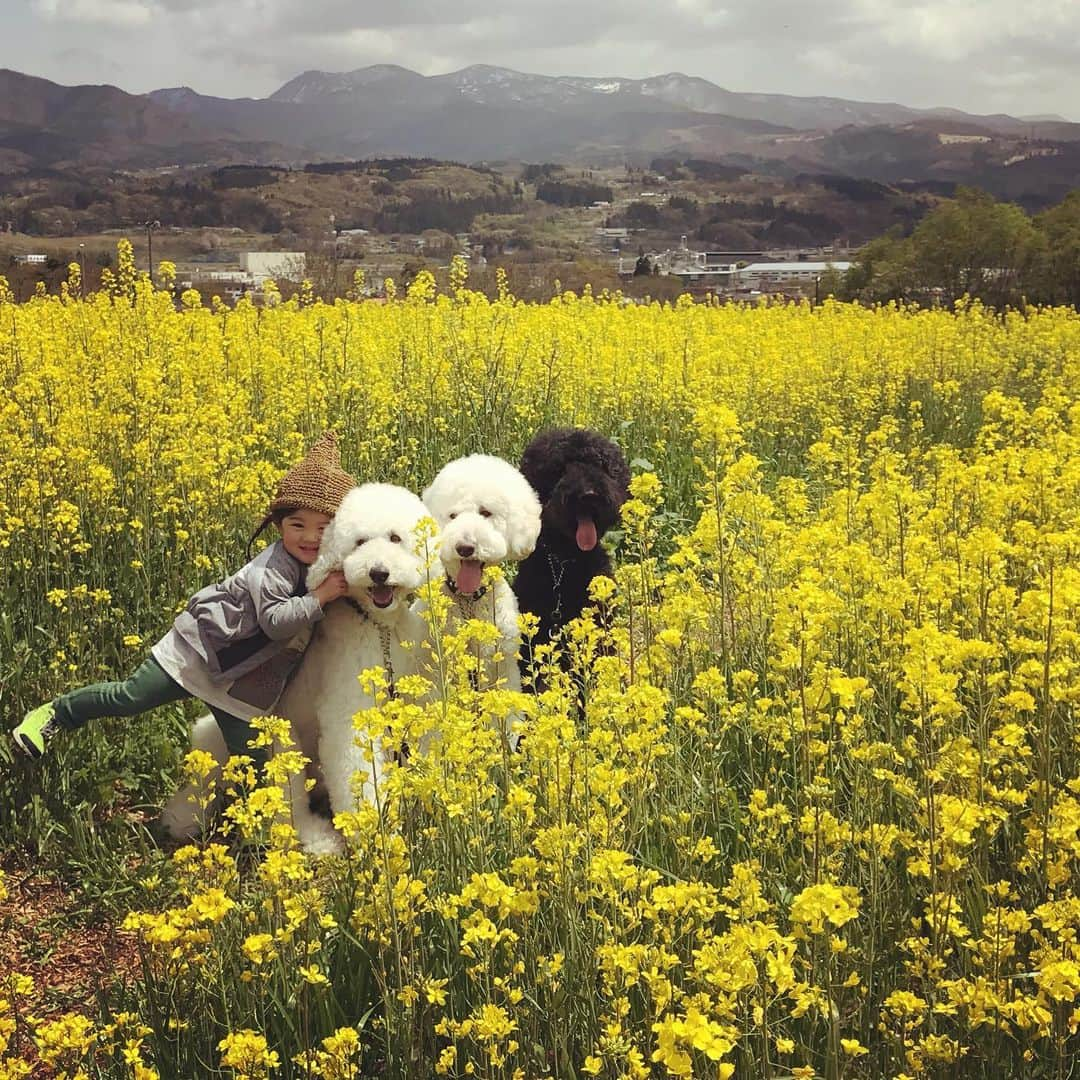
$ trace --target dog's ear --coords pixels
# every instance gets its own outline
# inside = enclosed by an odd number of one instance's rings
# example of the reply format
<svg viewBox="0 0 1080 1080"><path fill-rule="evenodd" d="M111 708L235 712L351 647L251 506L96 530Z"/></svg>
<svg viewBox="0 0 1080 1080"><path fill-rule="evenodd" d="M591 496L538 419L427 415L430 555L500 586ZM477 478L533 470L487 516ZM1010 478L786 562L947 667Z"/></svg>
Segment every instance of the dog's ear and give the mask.
<svg viewBox="0 0 1080 1080"><path fill-rule="evenodd" d="M566 447L565 434L562 429L546 429L535 436L524 451L518 468L544 501L548 499L561 474L565 464L564 460Z"/></svg>
<svg viewBox="0 0 1080 1080"><path fill-rule="evenodd" d="M437 498L439 492L434 481L422 491L420 497L428 512L437 522L441 521L441 513Z"/></svg>
<svg viewBox="0 0 1080 1080"><path fill-rule="evenodd" d="M609 475L615 486L618 493L618 504L620 505L628 499L631 474L625 457L619 446L605 439L605 444L600 447L600 456L604 470Z"/></svg>
<svg viewBox="0 0 1080 1080"><path fill-rule="evenodd" d="M535 547L541 528L541 505L538 497L531 484L521 475L519 489L513 501L507 519L507 541L508 549L507 558L513 561L520 561L531 555Z"/></svg>
<svg viewBox="0 0 1080 1080"><path fill-rule="evenodd" d="M333 570L341 568L341 561L333 521L324 530L321 540L319 554L307 571L306 582L309 592L318 587L329 575Z"/></svg>
<svg viewBox="0 0 1080 1080"><path fill-rule="evenodd" d="M340 519L352 492L349 492L339 507L337 514L324 529L320 543L319 553L315 561L308 569L306 580L309 591L314 589L325 580L332 571L341 569L346 552L341 550L345 538Z"/></svg>
<svg viewBox="0 0 1080 1080"><path fill-rule="evenodd" d="M455 459L442 467L431 482L421 493L420 499L429 514L441 528L446 523L451 504L459 496L475 462L477 455L471 455L466 458Z"/></svg>

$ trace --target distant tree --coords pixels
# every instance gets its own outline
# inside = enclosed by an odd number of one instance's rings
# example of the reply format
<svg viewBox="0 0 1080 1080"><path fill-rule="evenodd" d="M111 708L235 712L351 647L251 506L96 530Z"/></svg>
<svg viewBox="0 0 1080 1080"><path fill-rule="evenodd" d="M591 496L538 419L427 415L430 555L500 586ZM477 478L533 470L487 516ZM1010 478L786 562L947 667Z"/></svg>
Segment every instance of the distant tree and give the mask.
<svg viewBox="0 0 1080 1080"><path fill-rule="evenodd" d="M271 185L277 183L282 170L268 167L241 165L231 165L220 168L213 173L211 179L212 185L218 189L241 188L250 188Z"/></svg>
<svg viewBox="0 0 1080 1080"><path fill-rule="evenodd" d="M1058 205L1038 216L1034 221L1038 242L1030 277L1029 296L1044 303L1080 305L1080 190L1072 192Z"/></svg>
<svg viewBox="0 0 1080 1080"><path fill-rule="evenodd" d="M609 186L593 183L587 180L559 181L546 180L537 185L536 198L550 204L564 206L588 206L597 201L613 201L613 192Z"/></svg>
<svg viewBox="0 0 1080 1080"><path fill-rule="evenodd" d="M724 248L732 250L751 250L757 247L758 243L754 236L745 228L737 224L725 222L710 222L700 226L696 233L697 240L717 248Z"/></svg>
<svg viewBox="0 0 1080 1080"><path fill-rule="evenodd" d="M846 272L835 294L841 299L874 302L913 299L916 287L912 241L900 235L899 230L894 230L868 243L862 248L852 266Z"/></svg>
<svg viewBox="0 0 1080 1080"><path fill-rule="evenodd" d="M534 183L539 180L546 178L555 176L565 171L564 167L560 165L549 163L543 163L541 164L527 164L524 166L521 178L525 183Z"/></svg>
<svg viewBox="0 0 1080 1080"><path fill-rule="evenodd" d="M695 221L699 208L697 201L693 198L682 196L673 196L668 200L667 209L673 212L677 212L687 221Z"/></svg>
<svg viewBox="0 0 1080 1080"><path fill-rule="evenodd" d="M649 164L649 171L660 174L670 178L676 176L679 172L682 164L679 159L672 157L655 157Z"/></svg>
<svg viewBox="0 0 1080 1080"><path fill-rule="evenodd" d="M1018 205L997 202L991 195L973 189L959 188L956 199L943 202L922 220L908 239L893 231L867 244L845 278L841 296L873 301L904 299L950 304L966 293L998 307L1019 301L1040 247L1040 240L1030 219Z"/></svg>
<svg viewBox="0 0 1080 1080"><path fill-rule="evenodd" d="M1033 258L1036 237L1031 221L1021 208L1012 204L998 202L989 194L972 188L958 188L956 199L942 203L922 220L912 235L913 267L919 281L941 290L942 299L950 303L967 293L1001 306L1018 298L1020 281Z"/></svg>
<svg viewBox="0 0 1080 1080"><path fill-rule="evenodd" d="M450 190L443 190L415 192L409 197L398 197L384 204L375 217L375 227L382 233L418 233L431 229L454 233L469 229L479 214L507 213L521 206L521 201L508 190L495 194L455 198Z"/></svg>
<svg viewBox="0 0 1080 1080"><path fill-rule="evenodd" d="M649 202L641 201L634 201L629 204L622 215L622 223L628 227L639 227L643 228L656 227L660 221L660 212L658 207Z"/></svg>
<svg viewBox="0 0 1080 1080"><path fill-rule="evenodd" d="M734 181L747 174L747 169L737 166L724 165L718 162L699 159L687 159L682 166L700 180L719 181Z"/></svg>
<svg viewBox="0 0 1080 1080"><path fill-rule="evenodd" d="M831 190L854 202L873 202L880 201L888 197L891 193L889 187L872 180L842 176L824 175L816 178L826 190Z"/></svg>
<svg viewBox="0 0 1080 1080"><path fill-rule="evenodd" d="M761 240L774 247L789 247L810 246L831 243L842 230L842 224L832 216L814 211L806 211L785 205L777 206L770 221L761 231Z"/></svg>

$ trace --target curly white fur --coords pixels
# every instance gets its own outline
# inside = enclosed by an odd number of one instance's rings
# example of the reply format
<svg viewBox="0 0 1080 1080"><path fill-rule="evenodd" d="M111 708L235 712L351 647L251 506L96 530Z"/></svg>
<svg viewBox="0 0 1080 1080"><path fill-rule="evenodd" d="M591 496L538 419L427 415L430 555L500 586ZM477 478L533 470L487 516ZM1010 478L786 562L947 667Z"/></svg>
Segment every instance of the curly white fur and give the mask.
<svg viewBox="0 0 1080 1080"><path fill-rule="evenodd" d="M520 646L517 601L508 584L501 578L476 600L472 600L483 567L525 559L534 549L541 526L541 507L536 493L518 469L498 457L476 454L449 462L421 496L439 526L439 557L446 572L442 588L453 598L447 629L454 633L464 621L473 618L486 619L495 624L500 634L499 646L488 658L484 675L486 688L521 689L517 659Z"/></svg>
<svg viewBox="0 0 1080 1080"><path fill-rule="evenodd" d="M419 523L429 515L421 500L403 488L382 484L366 484L348 493L323 537L319 558L308 573L309 587L315 588L331 570L341 567L349 584L349 594L364 614L341 600L330 605L297 672L278 704L278 712L292 723L297 739L304 730L318 730L318 757L334 815L355 808L353 773L364 775L360 798L376 803L385 761L379 739L369 747L359 746L351 717L376 703L356 679L360 671L386 665L380 626L388 631L391 664L396 677L417 672L415 652L402 644L422 640L425 624L411 609L407 598L426 580L426 558L417 552ZM340 836L326 822L310 813L303 784L292 785L294 820L303 846L310 851L337 850L341 845Z"/></svg>
<svg viewBox="0 0 1080 1080"><path fill-rule="evenodd" d="M410 607L408 598L426 579L426 558L417 552L417 526L429 513L419 498L401 487L368 483L350 491L323 536L319 557L308 572L308 588L316 588L335 568L343 571L349 586L349 596L362 611L341 600L331 604L316 629L299 669L273 711L291 722L294 739L304 755L319 763L334 814L355 808L353 773L365 774L360 797L375 803L385 761L377 738L370 748L359 746L351 720L356 713L374 707L375 701L358 682L359 671L385 665L381 627L389 631L390 660L396 677L417 672L416 652L404 649L402 643L422 641L427 625ZM303 775L292 778L289 791L294 823L304 849L314 853L341 850L341 837L329 822L311 812ZM199 719L192 732L192 746L207 749L224 761L224 743L211 716ZM187 791L178 793L166 808L165 823L174 835L189 835L195 824L182 809L182 800L191 806Z"/></svg>
<svg viewBox="0 0 1080 1080"><path fill-rule="evenodd" d="M206 823L202 817L201 801L205 800L212 784L214 790L220 792L221 766L228 760L229 754L223 737L215 719L211 714L205 714L196 720L191 730L190 741L192 750L203 750L209 752L218 764L205 779L204 783L196 784L190 783L177 790L166 804L160 817L160 822L168 836L180 840L194 839L202 832Z"/></svg>

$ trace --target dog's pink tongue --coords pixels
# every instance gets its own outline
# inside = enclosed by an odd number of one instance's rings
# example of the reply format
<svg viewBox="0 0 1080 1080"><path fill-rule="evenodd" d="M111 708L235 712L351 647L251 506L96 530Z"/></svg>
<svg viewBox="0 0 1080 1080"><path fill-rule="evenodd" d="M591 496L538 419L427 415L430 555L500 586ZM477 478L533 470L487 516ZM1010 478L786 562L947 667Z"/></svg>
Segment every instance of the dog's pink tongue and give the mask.
<svg viewBox="0 0 1080 1080"><path fill-rule="evenodd" d="M595 524L593 520L588 518L580 518L578 522L576 533L576 540L579 548L583 551L590 551L595 548L597 541L597 533Z"/></svg>
<svg viewBox="0 0 1080 1080"><path fill-rule="evenodd" d="M388 607L393 600L394 596L394 592L392 587L388 585L375 586L371 590L371 595L374 602L378 607Z"/></svg>
<svg viewBox="0 0 1080 1080"><path fill-rule="evenodd" d="M456 579L456 584L460 593L474 593L481 587L483 564L476 560L463 560L460 564Z"/></svg>

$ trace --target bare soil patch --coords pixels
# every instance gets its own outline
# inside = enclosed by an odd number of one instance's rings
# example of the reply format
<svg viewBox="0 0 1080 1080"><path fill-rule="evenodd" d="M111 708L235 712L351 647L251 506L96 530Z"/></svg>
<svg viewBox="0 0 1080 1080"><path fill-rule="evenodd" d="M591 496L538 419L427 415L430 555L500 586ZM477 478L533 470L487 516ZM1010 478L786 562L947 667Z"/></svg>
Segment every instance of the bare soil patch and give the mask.
<svg viewBox="0 0 1080 1080"><path fill-rule="evenodd" d="M32 977L35 989L32 997L20 999L20 1011L39 1020L68 1012L78 1012L96 1019L98 993L116 981L136 977L139 963L135 936L104 920L88 921L72 891L53 875L37 873L8 856L0 856L0 867L5 871L8 899L0 903L0 972L15 972ZM17 1052L38 1065L32 1075L37 1080L42 1080L52 1074L37 1060L36 1049L22 1024L13 1044Z"/></svg>

